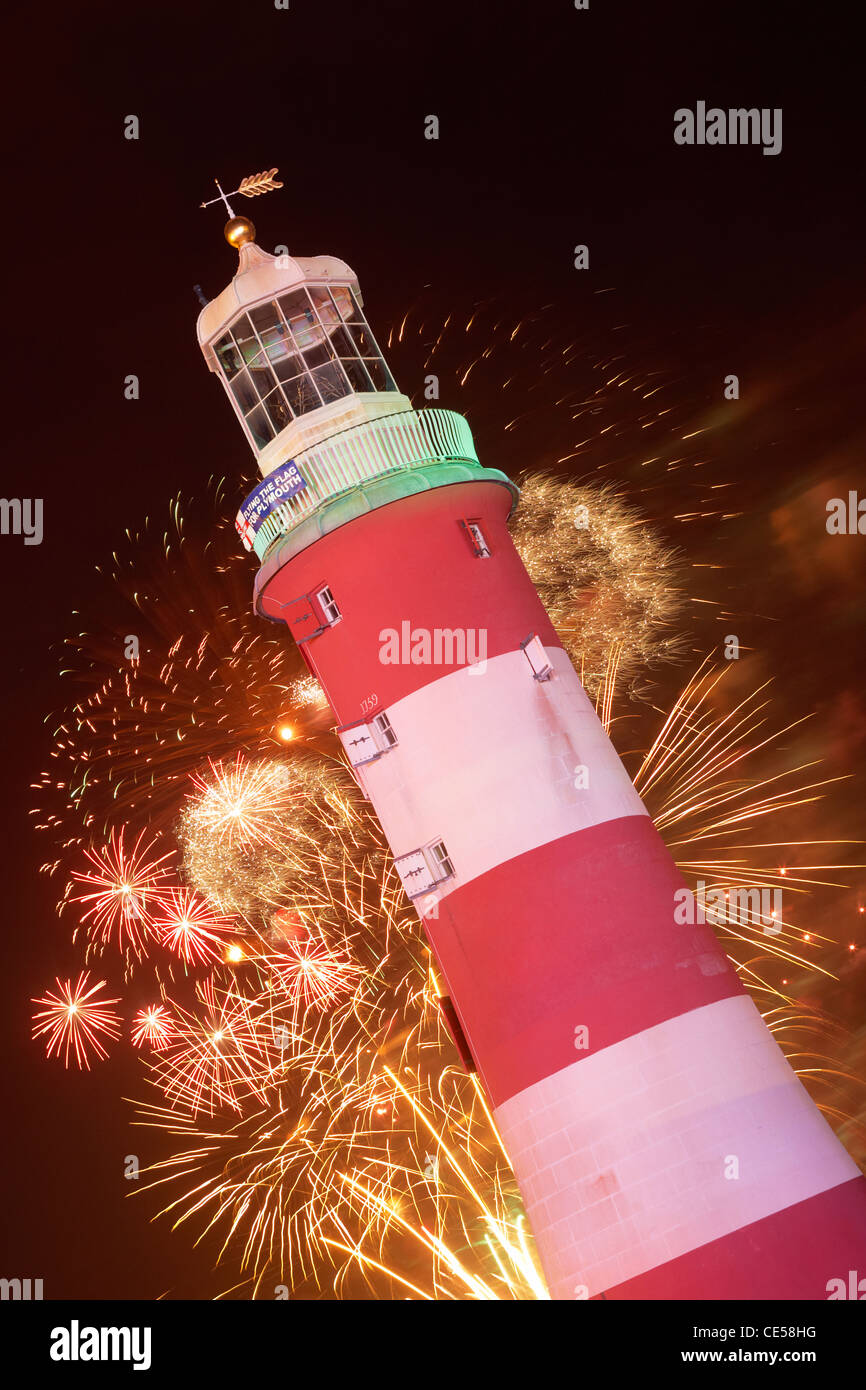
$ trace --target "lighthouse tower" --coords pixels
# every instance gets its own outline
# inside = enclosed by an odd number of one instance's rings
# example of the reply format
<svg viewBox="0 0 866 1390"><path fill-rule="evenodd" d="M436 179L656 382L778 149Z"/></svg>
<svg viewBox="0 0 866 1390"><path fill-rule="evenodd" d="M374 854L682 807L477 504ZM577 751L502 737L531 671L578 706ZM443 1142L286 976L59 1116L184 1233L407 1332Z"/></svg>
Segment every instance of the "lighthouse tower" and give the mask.
<svg viewBox="0 0 866 1390"><path fill-rule="evenodd" d="M207 362L224 387L264 479L241 505L237 528L261 564L254 588L257 612L289 629L330 703L347 758L383 826L406 892L417 909L447 987L446 1013L467 1065L478 1071L515 1170L552 1297L825 1299L854 1270L866 1277L866 1181L792 1071L708 926L683 924L675 908L683 882L603 729L512 543L507 525L518 491L502 473L479 464L466 420L446 408L415 410L397 387L368 325L355 273L339 258L272 256L255 244L253 223L234 217L225 234L239 250L238 274L198 317L198 338Z"/></svg>

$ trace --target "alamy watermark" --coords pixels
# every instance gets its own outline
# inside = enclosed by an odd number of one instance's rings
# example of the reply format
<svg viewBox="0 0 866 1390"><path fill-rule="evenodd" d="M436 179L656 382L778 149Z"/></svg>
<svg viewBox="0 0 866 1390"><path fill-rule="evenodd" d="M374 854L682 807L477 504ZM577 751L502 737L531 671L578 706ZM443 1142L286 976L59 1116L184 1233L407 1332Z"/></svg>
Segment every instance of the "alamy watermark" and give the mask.
<svg viewBox="0 0 866 1390"><path fill-rule="evenodd" d="M708 108L704 101L698 101L694 111L689 108L678 108L674 114L674 141L680 145L747 145L763 145L763 155L778 155L782 148L782 108Z"/></svg>
<svg viewBox="0 0 866 1390"><path fill-rule="evenodd" d="M382 629L379 634L379 660L382 664L407 665L439 665L468 666L471 673L484 673L487 660L487 629L461 628L413 628L409 620L403 620L399 631L393 628Z"/></svg>
<svg viewBox="0 0 866 1390"><path fill-rule="evenodd" d="M728 889L721 887L708 888L703 880L698 880L695 894L687 888L677 889L674 894L674 923L689 925L722 924L726 922L735 922L741 925L760 926L763 934L775 936L782 932L782 889L736 887Z"/></svg>
<svg viewBox="0 0 866 1390"><path fill-rule="evenodd" d="M110 1327L80 1326L78 1320L73 1319L68 1327L62 1326L55 1327L51 1333L50 1358L54 1361L113 1361L132 1362L134 1370L148 1370L151 1364L151 1339L152 1331L150 1327Z"/></svg>
<svg viewBox="0 0 866 1390"><path fill-rule="evenodd" d="M847 1281L841 1277L837 1277L829 1279L825 1286L829 1301L849 1300L856 1301L866 1301L866 1278L859 1276L859 1271L849 1269Z"/></svg>
<svg viewBox="0 0 866 1390"><path fill-rule="evenodd" d="M41 1301L43 1297L43 1279L19 1278L0 1278L0 1301Z"/></svg>
<svg viewBox="0 0 866 1390"><path fill-rule="evenodd" d="M846 499L838 498L830 499L826 504L827 517L826 522L826 532L831 535L866 535L866 498L861 499L856 491L850 490Z"/></svg>
<svg viewBox="0 0 866 1390"><path fill-rule="evenodd" d="M40 545L43 538L43 499L5 499L0 499L0 534L5 535L12 534L24 537L24 545Z"/></svg>

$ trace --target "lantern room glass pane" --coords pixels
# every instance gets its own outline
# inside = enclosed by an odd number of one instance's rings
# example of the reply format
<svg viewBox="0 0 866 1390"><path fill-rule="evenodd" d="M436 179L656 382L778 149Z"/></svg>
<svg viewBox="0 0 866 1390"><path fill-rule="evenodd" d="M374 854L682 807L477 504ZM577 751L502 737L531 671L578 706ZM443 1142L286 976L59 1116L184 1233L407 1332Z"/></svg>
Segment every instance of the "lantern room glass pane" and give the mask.
<svg viewBox="0 0 866 1390"><path fill-rule="evenodd" d="M276 384L276 377L262 354L250 368L249 375L259 397L263 399L273 388Z"/></svg>
<svg viewBox="0 0 866 1390"><path fill-rule="evenodd" d="M281 324L281 319L275 302L268 302L259 305L249 311L249 317L253 326L263 341L265 333Z"/></svg>
<svg viewBox="0 0 866 1390"><path fill-rule="evenodd" d="M310 302L306 291L302 289L285 294L279 297L279 306L287 322L291 326L294 319L306 317L310 312Z"/></svg>
<svg viewBox="0 0 866 1390"><path fill-rule="evenodd" d="M301 415L307 412L318 408L323 403L310 377L303 374L284 384L282 389L293 412L297 415Z"/></svg>
<svg viewBox="0 0 866 1390"><path fill-rule="evenodd" d="M378 356L378 349L367 326L363 324L351 326L350 331L358 355L364 358Z"/></svg>
<svg viewBox="0 0 866 1390"><path fill-rule="evenodd" d="M263 448L274 435L274 431L262 406L258 406L245 417L247 425L259 449Z"/></svg>
<svg viewBox="0 0 866 1390"><path fill-rule="evenodd" d="M332 350L337 357L351 357L356 355L354 346L345 328L341 327L335 327L329 330L329 340Z"/></svg>
<svg viewBox="0 0 866 1390"><path fill-rule="evenodd" d="M333 286L331 291L336 306L342 320L347 321L360 320L362 317L355 298L347 286Z"/></svg>
<svg viewBox="0 0 866 1390"><path fill-rule="evenodd" d="M260 331L261 340L268 358L272 362L278 360L295 351L294 345L289 332L285 325L281 323L267 329Z"/></svg>
<svg viewBox="0 0 866 1390"><path fill-rule="evenodd" d="M305 366L309 369L318 367L331 360L333 355L327 342L326 341L307 349L304 353L304 360Z"/></svg>
<svg viewBox="0 0 866 1390"><path fill-rule="evenodd" d="M374 389L372 383L367 374L362 363L356 357L343 359L341 363L353 390L357 392L369 392Z"/></svg>
<svg viewBox="0 0 866 1390"><path fill-rule="evenodd" d="M324 325L337 325L340 321L340 317L329 290L325 287L311 287L309 292L313 306L320 322Z"/></svg>
<svg viewBox="0 0 866 1390"><path fill-rule="evenodd" d="M231 380L241 368L243 364L240 354L232 339L231 335L227 333L215 345L215 350L219 364L227 380Z"/></svg>
<svg viewBox="0 0 866 1390"><path fill-rule="evenodd" d="M277 434L289 424L293 418L292 412L286 401L280 388L275 388L263 402L265 410Z"/></svg>
<svg viewBox="0 0 866 1390"><path fill-rule="evenodd" d="M247 411L258 404L258 397L253 387L248 373L244 371L239 374L232 380L230 388L234 397L242 411Z"/></svg>
<svg viewBox="0 0 866 1390"><path fill-rule="evenodd" d="M304 366L303 359L300 353L293 349L291 352L277 360L272 359L272 367L278 381L283 382L289 381L303 372Z"/></svg>
<svg viewBox="0 0 866 1390"><path fill-rule="evenodd" d="M363 362L373 382L373 389L378 392L396 391L395 385L381 358L368 358Z"/></svg>
<svg viewBox="0 0 866 1390"><path fill-rule="evenodd" d="M261 349L247 314L243 314L232 324L231 331L243 361L248 362L254 358Z"/></svg>
<svg viewBox="0 0 866 1390"><path fill-rule="evenodd" d="M321 341L324 335L313 312L309 299L305 291L296 291L280 297L279 302L280 308L299 348L304 349Z"/></svg>
<svg viewBox="0 0 866 1390"><path fill-rule="evenodd" d="M335 400L350 394L351 388L338 363L332 362L313 371L312 375L324 403Z"/></svg>
<svg viewBox="0 0 866 1390"><path fill-rule="evenodd" d="M268 360L272 363L278 362L295 353L295 347L289 330L274 301L250 310L250 318L255 328Z"/></svg>

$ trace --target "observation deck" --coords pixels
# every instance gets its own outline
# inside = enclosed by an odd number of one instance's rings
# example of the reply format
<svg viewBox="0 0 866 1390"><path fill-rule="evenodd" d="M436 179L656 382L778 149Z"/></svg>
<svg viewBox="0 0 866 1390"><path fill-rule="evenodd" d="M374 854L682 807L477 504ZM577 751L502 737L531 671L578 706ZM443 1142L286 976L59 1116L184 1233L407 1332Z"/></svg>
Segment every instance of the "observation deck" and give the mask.
<svg viewBox="0 0 866 1390"><path fill-rule="evenodd" d="M483 478L507 486L516 499L517 490L504 474L479 464L469 424L461 415L443 408L399 411L344 429L304 450L270 474L247 496L238 513L236 526L245 546L263 562L278 541L291 537L291 554L355 517L400 498L438 486ZM285 547L281 546L281 563L289 557Z"/></svg>

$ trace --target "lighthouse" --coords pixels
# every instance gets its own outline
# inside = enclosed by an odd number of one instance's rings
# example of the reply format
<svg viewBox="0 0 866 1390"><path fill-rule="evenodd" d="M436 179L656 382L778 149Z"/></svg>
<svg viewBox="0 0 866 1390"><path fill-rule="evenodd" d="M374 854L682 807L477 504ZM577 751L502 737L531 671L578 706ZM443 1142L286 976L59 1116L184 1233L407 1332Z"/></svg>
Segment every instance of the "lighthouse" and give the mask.
<svg viewBox="0 0 866 1390"><path fill-rule="evenodd" d="M508 520L519 492L504 474L479 462L467 420L447 408L415 409L398 388L370 328L356 275L342 259L269 254L257 245L251 221L233 216L225 235L240 255L236 275L198 317L198 340L255 455L261 478L238 512L238 533L259 562L253 598L261 618L286 626L328 699L348 763L381 822L407 895L414 904L448 990L443 1007L465 1065L478 1072L519 1184L551 1296L557 1299L823 1299L854 1270L866 1279L866 1181L787 1063L708 924L681 921L683 882L595 713L510 538Z"/></svg>

